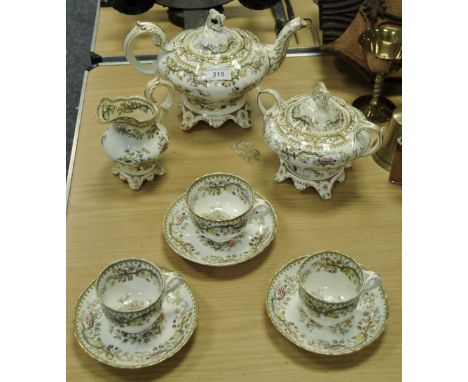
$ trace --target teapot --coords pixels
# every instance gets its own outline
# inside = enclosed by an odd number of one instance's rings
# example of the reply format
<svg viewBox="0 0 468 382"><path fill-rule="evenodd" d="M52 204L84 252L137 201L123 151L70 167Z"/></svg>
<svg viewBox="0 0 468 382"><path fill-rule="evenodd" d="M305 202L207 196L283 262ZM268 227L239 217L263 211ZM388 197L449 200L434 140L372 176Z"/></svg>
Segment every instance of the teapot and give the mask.
<svg viewBox="0 0 468 382"><path fill-rule="evenodd" d="M280 32L275 42L269 45L263 45L255 35L248 31L224 26L225 16L214 9L211 9L206 20L206 24L196 29L182 31L168 42L166 36L160 27L150 22L138 22L126 37L124 44L125 55L130 63L139 71L146 74L158 74L173 84L176 90L182 93L182 130L190 130L198 121L204 121L216 129L229 119L243 128L249 128L251 124L246 99L246 93L258 85L265 76L276 71L283 61L287 52L288 42L293 33L308 24L303 20L296 18L288 22ZM148 33L152 35L154 44L162 49L156 60L148 64L140 63L133 52L133 44L137 36Z"/></svg>
<svg viewBox="0 0 468 382"><path fill-rule="evenodd" d="M115 99L103 98L97 106L96 115L98 122L111 125L103 134L101 138L101 144L107 156L119 165L113 169L114 175L118 175L120 179L126 181L132 190L139 190L144 181L152 181L156 175L163 175L166 171L158 162L159 156L167 149L169 142L169 137L163 122L164 116L173 103L174 91L172 84L166 81L155 78L148 83L145 88L145 96L121 97ZM157 106L152 93L160 86L167 88L167 95L164 101Z"/></svg>
<svg viewBox="0 0 468 382"><path fill-rule="evenodd" d="M367 120L362 112L347 103L343 99L330 95L323 82L319 82L316 88L309 94L301 94L284 101L274 89L257 90L257 103L264 116L263 136L266 144L279 155L280 167L274 178L276 182L281 182L288 178L292 179L296 189L303 190L309 187L315 188L321 197L325 199L331 198L331 189L336 181L344 182L345 178L344 169L351 167L351 163L355 158L371 155L381 147L383 134L382 129ZM262 97L265 93L274 97L274 104L268 108L263 105ZM371 146L371 132L376 134L377 138Z"/></svg>

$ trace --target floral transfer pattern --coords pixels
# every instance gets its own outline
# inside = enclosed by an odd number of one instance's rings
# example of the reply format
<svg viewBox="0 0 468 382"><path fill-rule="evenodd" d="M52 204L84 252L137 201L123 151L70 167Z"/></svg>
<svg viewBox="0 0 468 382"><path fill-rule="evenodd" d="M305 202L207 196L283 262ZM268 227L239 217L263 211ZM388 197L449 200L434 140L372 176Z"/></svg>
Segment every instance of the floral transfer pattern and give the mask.
<svg viewBox="0 0 468 382"><path fill-rule="evenodd" d="M212 248L217 251L228 251L232 248L239 244L241 242L245 235L244 231L238 236L232 239L220 242L212 240L201 233L199 231L197 236L202 243Z"/></svg>
<svg viewBox="0 0 468 382"><path fill-rule="evenodd" d="M335 273L340 272L350 280L355 287L357 292L363 282L363 278L361 272L352 260L348 260L347 258L332 252L324 252L316 255L315 254L314 261L310 263L310 267L302 272L302 276L306 278L313 272L322 272ZM311 291L311 294L317 298L327 300L321 294L321 290ZM330 302L339 302L342 300L336 300L334 301L330 300Z"/></svg>
<svg viewBox="0 0 468 382"><path fill-rule="evenodd" d="M187 193L187 201L192 219L198 227L205 232L205 235L213 240L227 240L238 236L240 228L246 224L255 198L254 193L250 186L242 179L229 174L219 173L214 173L202 177L196 180L190 187ZM224 205L226 197L232 197L236 198L235 205L238 209L235 215L226 213L221 220L219 204ZM199 203L206 206L201 211L196 212L197 206ZM212 211L218 211L214 215Z"/></svg>
<svg viewBox="0 0 468 382"><path fill-rule="evenodd" d="M213 174L208 177L203 177L192 185L189 191L190 196L189 198L191 205L195 204L198 200L207 196L220 196L224 191L240 198L245 205L249 205L252 199L252 193L247 191L245 182L232 176L228 176L220 174ZM217 181L211 181L215 177Z"/></svg>
<svg viewBox="0 0 468 382"><path fill-rule="evenodd" d="M311 320L308 312L298 297L298 289L297 272L305 256L292 261L275 274L268 288L266 302L268 315L276 328L289 340L303 349L316 353L330 355L339 355L352 353L360 350L369 345L379 337L385 328L388 320L388 303L383 287L376 288L362 296L358 305L352 317L338 325L326 327L322 326Z"/></svg>
<svg viewBox="0 0 468 382"><path fill-rule="evenodd" d="M105 272L101 277L102 281L97 284L101 284L99 287L102 294L105 294L108 288L120 283L125 283L133 280L136 278L140 278L158 287L162 286L164 282L162 278L158 274L153 271L153 264L148 263L137 260L126 260L116 262L107 268Z"/></svg>
<svg viewBox="0 0 468 382"><path fill-rule="evenodd" d="M164 331L167 324L164 313L162 311L157 320L152 327L139 333L130 333L126 332L115 326L111 325L109 328L109 333L112 334L113 338L118 340L124 343L137 344L145 343L149 343L155 335L159 335Z"/></svg>
<svg viewBox="0 0 468 382"><path fill-rule="evenodd" d="M149 329L141 333L131 334L124 332L107 321L96 296L95 283L91 284L82 294L75 308L74 323L75 336L81 346L90 356L103 363L120 368L136 368L147 367L159 363L173 355L183 347L189 339L195 329L198 318L198 305L193 290L185 281L181 286L167 296L163 306L163 312L155 324Z"/></svg>
<svg viewBox="0 0 468 382"><path fill-rule="evenodd" d="M153 139L158 133L158 122L161 117L158 113L154 105L143 98L138 96L127 98L116 98L114 101L107 98L102 99L97 109L97 118L100 123L112 123L115 129L121 134L136 140Z"/></svg>
<svg viewBox="0 0 468 382"><path fill-rule="evenodd" d="M273 239L276 232L277 223L274 211L269 203L265 201L268 207L268 212L259 218L255 217L248 221L241 235L231 240L215 242L205 237L191 219L189 211L185 201L185 195L182 195L173 203L164 219L164 235L167 242L172 249L181 256L191 261L201 264L213 266L225 266L237 264L248 260L256 256L264 250L270 243ZM261 198L258 194L256 198Z"/></svg>
<svg viewBox="0 0 468 382"><path fill-rule="evenodd" d="M129 121L139 122L135 115L137 111L141 112L145 117L143 121L141 117L139 117L140 122L145 122L152 121L156 116L156 110L154 106L146 100L140 97L124 98L120 97L113 100L107 98L103 98L97 110L97 115L100 122L107 123L112 121L119 117L125 116Z"/></svg>

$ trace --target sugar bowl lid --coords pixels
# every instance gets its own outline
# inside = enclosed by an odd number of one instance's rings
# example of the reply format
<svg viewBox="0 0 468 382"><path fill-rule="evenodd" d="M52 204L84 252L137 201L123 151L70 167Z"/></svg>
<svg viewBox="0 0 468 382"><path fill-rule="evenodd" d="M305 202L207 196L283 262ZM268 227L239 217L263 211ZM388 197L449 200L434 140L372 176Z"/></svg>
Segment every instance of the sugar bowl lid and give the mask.
<svg viewBox="0 0 468 382"><path fill-rule="evenodd" d="M214 59L218 60L224 58L230 58L244 47L244 38L234 29L224 27L225 16L214 9L210 9L205 25L190 32L188 32L184 40L184 47L192 55L199 58L204 61Z"/></svg>
<svg viewBox="0 0 468 382"><path fill-rule="evenodd" d="M363 117L359 111L340 98L330 95L323 82L319 82L315 89L311 93L301 94L291 98L282 104L279 113L279 126L285 130L293 137L311 143L336 143L347 139L348 135L356 129L357 123L362 121Z"/></svg>

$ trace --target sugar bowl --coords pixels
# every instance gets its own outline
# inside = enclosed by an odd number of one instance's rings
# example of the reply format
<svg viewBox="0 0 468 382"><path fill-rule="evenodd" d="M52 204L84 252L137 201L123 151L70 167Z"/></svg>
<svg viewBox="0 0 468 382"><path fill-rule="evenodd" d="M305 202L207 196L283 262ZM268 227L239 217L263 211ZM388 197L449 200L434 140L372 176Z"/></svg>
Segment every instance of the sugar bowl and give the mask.
<svg viewBox="0 0 468 382"><path fill-rule="evenodd" d="M263 131L264 139L268 146L278 154L280 161L280 167L274 178L276 182L281 182L288 178L292 179L296 188L302 190L311 187L315 188L321 197L325 199L331 198L331 190L335 181L345 181L345 168L351 167L351 163L355 158L371 155L379 149L382 143L382 132L380 128L367 120L362 113L342 99L331 95L323 83L319 82L316 88L310 94L299 94L285 101L281 97L274 89L258 90L257 102L264 116L264 124ZM274 104L267 109L264 105L261 97L267 93L274 97ZM372 131L378 137L371 146L371 135Z"/></svg>

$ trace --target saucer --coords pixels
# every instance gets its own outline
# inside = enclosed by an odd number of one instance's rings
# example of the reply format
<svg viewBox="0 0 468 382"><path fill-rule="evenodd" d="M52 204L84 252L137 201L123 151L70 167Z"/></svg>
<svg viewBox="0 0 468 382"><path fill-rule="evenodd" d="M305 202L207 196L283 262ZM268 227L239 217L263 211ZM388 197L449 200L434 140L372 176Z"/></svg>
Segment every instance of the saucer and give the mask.
<svg viewBox="0 0 468 382"><path fill-rule="evenodd" d="M171 206L164 219L164 235L169 246L178 254L186 259L199 264L214 266L227 266L242 263L260 254L270 243L273 239L277 228L277 221L275 213L269 202L257 193L256 198L265 202L268 208L267 213L261 217L253 217L248 221L241 234L232 240L221 242L215 242L205 237L191 219L184 195L179 197Z"/></svg>
<svg viewBox="0 0 468 382"><path fill-rule="evenodd" d="M337 325L328 327L319 325L309 318L308 312L299 299L298 288L297 272L306 256L292 260L276 273L269 285L266 298L267 313L275 327L289 340L301 348L315 353L327 355L342 355L356 352L369 345L379 337L387 325L388 317L388 300L382 287L376 288L367 293L363 294L352 318Z"/></svg>
<svg viewBox="0 0 468 382"><path fill-rule="evenodd" d="M185 280L175 291L168 293L163 302L161 314L153 326L149 329L139 333L133 334L125 332L107 320L97 299L94 280L81 295L75 307L74 320L74 331L76 339L85 352L95 359L103 363L114 367L130 369L148 367L159 363L172 356L177 352L187 343L195 329L198 318L198 306L194 291ZM161 267L163 273L168 271Z"/></svg>

